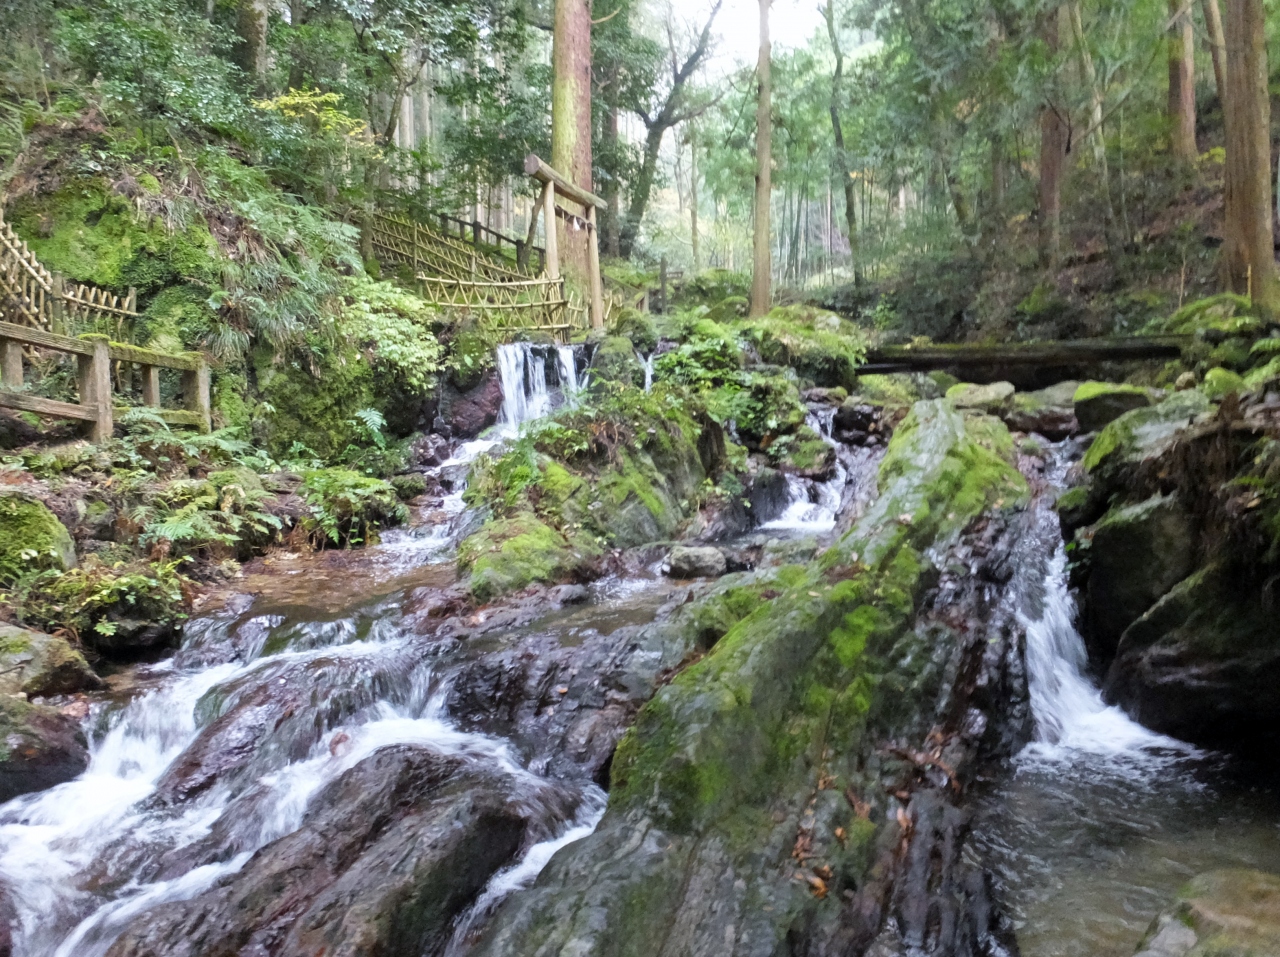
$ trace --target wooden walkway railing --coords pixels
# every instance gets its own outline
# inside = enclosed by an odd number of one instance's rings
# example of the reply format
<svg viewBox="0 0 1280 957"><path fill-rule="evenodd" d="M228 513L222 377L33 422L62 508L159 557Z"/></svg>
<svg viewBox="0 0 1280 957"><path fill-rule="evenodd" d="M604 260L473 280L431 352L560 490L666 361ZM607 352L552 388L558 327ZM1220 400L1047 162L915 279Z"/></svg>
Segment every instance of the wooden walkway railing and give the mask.
<svg viewBox="0 0 1280 957"><path fill-rule="evenodd" d="M499 282L522 281L530 278L507 262L501 261L470 245L442 234L422 223L405 217L386 213L375 213L372 218L372 234L370 238L375 253L383 260L410 266L416 274L423 271L453 280Z"/></svg>
<svg viewBox="0 0 1280 957"><path fill-rule="evenodd" d="M100 442L111 437L116 413L128 412L128 406L115 407L112 384L112 362L121 363L138 368L141 374L141 395L144 406L152 408L169 424L193 426L207 432L210 428L210 380L208 364L197 354L177 356L111 342L104 336L73 338L0 320L0 407L32 412L40 415L90 422L93 441ZM79 403L62 402L24 393L24 347L47 349L75 355L78 360ZM160 369L176 369L183 375L180 389L185 406L182 410L161 410Z"/></svg>
<svg viewBox="0 0 1280 957"><path fill-rule="evenodd" d="M58 332L64 330L69 319L90 322L105 318L119 320L137 318L136 293L132 289L123 297L94 286L68 282L45 267L0 214L0 320Z"/></svg>

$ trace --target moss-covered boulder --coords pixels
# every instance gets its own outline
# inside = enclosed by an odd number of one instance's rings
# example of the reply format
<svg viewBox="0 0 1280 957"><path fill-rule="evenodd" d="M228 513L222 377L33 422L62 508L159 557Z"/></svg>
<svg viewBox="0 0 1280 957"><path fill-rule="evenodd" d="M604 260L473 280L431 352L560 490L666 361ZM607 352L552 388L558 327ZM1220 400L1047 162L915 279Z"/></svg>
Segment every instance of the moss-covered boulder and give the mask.
<svg viewBox="0 0 1280 957"><path fill-rule="evenodd" d="M1127 412L1151 405L1152 401L1148 390L1132 385L1091 381L1080 383L1073 396L1074 413L1081 429L1086 432L1097 431Z"/></svg>
<svg viewBox="0 0 1280 957"><path fill-rule="evenodd" d="M761 358L768 363L793 369L798 376L819 386L849 388L857 381L857 369L865 353L865 336L859 328L833 313L807 306L782 306L774 309L767 316L744 323L740 329L744 338L755 346Z"/></svg>
<svg viewBox="0 0 1280 957"><path fill-rule="evenodd" d="M486 523L480 531L464 540L458 551L458 567L467 577L468 589L477 600L486 601L505 593L519 590L531 584L553 582L573 576L599 555L601 551L588 539L580 538L572 543L562 534L527 512L512 517L496 519Z"/></svg>
<svg viewBox="0 0 1280 957"><path fill-rule="evenodd" d="M990 414L999 414L1006 409L1015 393L1015 388L1010 382L997 382L983 385L968 383L958 383L947 390L946 397L956 408L977 410Z"/></svg>
<svg viewBox="0 0 1280 957"><path fill-rule="evenodd" d="M1222 563L1212 563L1183 579L1123 632L1108 672L1105 689L1108 696L1146 726L1182 739L1239 752L1269 755L1274 748L1274 729L1280 721L1280 620L1264 600L1257 585Z"/></svg>
<svg viewBox="0 0 1280 957"><path fill-rule="evenodd" d="M1079 426L1075 416L1074 397L1079 384L1073 381L1066 381L1041 390L1015 393L1006 408L999 414L1011 430L1029 433L1036 433L1056 442L1078 431Z"/></svg>
<svg viewBox="0 0 1280 957"><path fill-rule="evenodd" d="M1089 575L1086 607L1088 611L1087 632L1095 651L1105 660L1110 659L1123 632L1176 584L1193 571L1196 557L1194 531L1190 516L1175 496L1156 495L1140 503L1111 509L1090 531L1082 533L1089 541L1088 549Z"/></svg>
<svg viewBox="0 0 1280 957"><path fill-rule="evenodd" d="M62 571L76 566L76 556L73 541L69 532L48 507L36 499L17 492L0 492L0 584L10 584L22 575L32 571L49 570Z"/></svg>
<svg viewBox="0 0 1280 957"><path fill-rule="evenodd" d="M72 693L101 687L101 681L88 665L83 655L64 638L0 623L0 694L24 694L35 697Z"/></svg>
<svg viewBox="0 0 1280 957"><path fill-rule="evenodd" d="M1154 920L1138 949L1137 957L1269 957L1280 952L1280 875L1246 869L1225 869L1204 873L1194 878L1179 892L1176 902Z"/></svg>
<svg viewBox="0 0 1280 957"><path fill-rule="evenodd" d="M1228 394L1243 392L1246 387L1245 379L1238 374L1226 368L1212 368L1206 373L1201 388L1210 399L1220 399Z"/></svg>
<svg viewBox="0 0 1280 957"><path fill-rule="evenodd" d="M633 386L643 386L645 378L644 369L637 357L635 347L631 340L623 336L609 336L600 342L593 355L590 364L591 384L617 383Z"/></svg>
<svg viewBox="0 0 1280 957"><path fill-rule="evenodd" d="M0 804L20 795L49 788L74 778L85 770L89 761L86 738L75 722L52 708L32 704L13 696L0 693Z"/></svg>
<svg viewBox="0 0 1280 957"><path fill-rule="evenodd" d="M1084 456L1083 465L1087 472L1106 474L1135 467L1143 461L1157 457L1170 447L1183 429L1211 412L1214 407L1210 399L1199 390L1187 390L1174 394L1157 405L1135 409L1112 421L1099 432Z"/></svg>
<svg viewBox="0 0 1280 957"><path fill-rule="evenodd" d="M737 955L787 953L791 935L821 915L834 919L843 901L829 890L862 888L884 828L856 810L858 756L896 716L937 699L940 665L930 642L909 629L917 602L936 573L932 557L984 510L1023 503L1028 486L1011 465L969 435L964 417L944 401L920 402L895 434L879 473L880 497L855 527L808 568L793 568L767 591L741 594L741 607L707 656L681 672L644 707L613 758L609 809L595 833L557 854L535 886L505 905L475 950L484 957L514 954L626 954L642 957L697 953ZM796 859L813 868L819 845L824 863L816 884L796 874Z"/></svg>

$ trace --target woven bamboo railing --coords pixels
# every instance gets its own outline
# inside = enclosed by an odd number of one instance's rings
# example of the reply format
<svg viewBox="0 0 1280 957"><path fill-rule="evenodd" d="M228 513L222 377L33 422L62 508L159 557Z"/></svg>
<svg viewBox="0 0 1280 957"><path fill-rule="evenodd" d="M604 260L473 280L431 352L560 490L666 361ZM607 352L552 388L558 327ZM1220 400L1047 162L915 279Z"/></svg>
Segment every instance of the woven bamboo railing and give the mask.
<svg viewBox="0 0 1280 957"><path fill-rule="evenodd" d="M102 320L120 321L137 317L136 294L132 288L125 297L91 285L69 282L46 268L0 214L0 320L55 332L62 332L68 320L87 324Z"/></svg>

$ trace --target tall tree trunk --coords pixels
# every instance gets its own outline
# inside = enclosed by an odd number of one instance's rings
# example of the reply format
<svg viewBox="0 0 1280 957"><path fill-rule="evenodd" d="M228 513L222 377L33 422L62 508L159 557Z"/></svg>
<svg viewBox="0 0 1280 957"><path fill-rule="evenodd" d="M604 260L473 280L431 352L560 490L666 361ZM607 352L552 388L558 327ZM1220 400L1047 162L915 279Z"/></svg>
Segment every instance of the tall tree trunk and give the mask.
<svg viewBox="0 0 1280 957"><path fill-rule="evenodd" d="M1215 82L1220 104L1225 103L1226 93L1225 53L1222 20L1218 0L1203 0L1203 8L1207 35L1215 78Z"/></svg>
<svg viewBox="0 0 1280 957"><path fill-rule="evenodd" d="M586 190L592 190L591 29L590 0L556 0L553 37L552 130L551 165L575 185ZM588 275L588 247L586 230L566 230L561 226L559 251L563 270L584 282Z"/></svg>
<svg viewBox="0 0 1280 957"><path fill-rule="evenodd" d="M1040 159L1039 180L1040 250L1042 263L1049 268L1056 267L1060 258L1061 234L1061 181L1066 156L1066 125L1054 103L1047 99L1040 112ZM1041 25L1042 35L1051 54L1056 54L1059 47L1058 12L1054 10L1043 15Z"/></svg>
<svg viewBox="0 0 1280 957"><path fill-rule="evenodd" d="M698 179L697 156L697 130L696 125L691 125L689 138L691 154L690 161L690 200L691 234L693 266L695 274L701 271L701 262L698 211Z"/></svg>
<svg viewBox="0 0 1280 957"><path fill-rule="evenodd" d="M240 42L237 52L238 65L246 72L258 96L265 95L267 76L269 66L268 31L269 8L266 0L238 0L236 8L236 31Z"/></svg>
<svg viewBox="0 0 1280 957"><path fill-rule="evenodd" d="M1273 317L1280 308L1280 284L1277 280L1273 243L1270 168L1270 110L1263 0L1227 0L1225 30L1227 98L1223 101L1226 154L1223 264L1226 284L1233 292L1251 294L1254 302Z"/></svg>
<svg viewBox="0 0 1280 957"><path fill-rule="evenodd" d="M615 174L605 186L604 197L608 204L605 216L605 243L607 255L614 258L620 257L621 253L620 243L621 219L620 185ZM611 104L605 116L604 137L610 156L616 158L619 139L619 112L616 105Z"/></svg>
<svg viewBox="0 0 1280 957"><path fill-rule="evenodd" d="M767 314L771 306L771 241L770 218L771 182L771 52L769 32L769 9L771 0L759 0L759 52L757 70L758 93L757 106L755 201L753 239L753 262L750 315L756 317Z"/></svg>
<svg viewBox="0 0 1280 957"><path fill-rule="evenodd" d="M828 33L836 63L832 81L829 109L833 131L836 159L836 171L842 183L845 206L846 229L853 269L853 277L855 285L861 284L863 278L858 253L858 240L856 216L856 199L845 144L839 107L841 100L844 58L836 26L834 8L835 0L828 0L823 9Z"/></svg>
<svg viewBox="0 0 1280 957"><path fill-rule="evenodd" d="M292 36L291 49L291 60L288 81L288 89L301 89L305 80L302 61L301 29L304 25L306 20L306 5L305 0L290 0L289 8L290 12L290 28Z"/></svg>
<svg viewBox="0 0 1280 957"><path fill-rule="evenodd" d="M1169 80L1168 89L1168 115L1170 126L1170 143L1172 156L1185 163L1194 162L1198 155L1195 134L1194 45L1193 27L1189 7L1184 8L1181 0L1168 0L1169 11L1173 22L1170 29L1168 65Z"/></svg>
<svg viewBox="0 0 1280 957"><path fill-rule="evenodd" d="M621 228L621 255L628 258L633 252L639 229L656 177L661 144L666 128L654 125L648 129L643 157L640 171L633 186L626 216Z"/></svg>

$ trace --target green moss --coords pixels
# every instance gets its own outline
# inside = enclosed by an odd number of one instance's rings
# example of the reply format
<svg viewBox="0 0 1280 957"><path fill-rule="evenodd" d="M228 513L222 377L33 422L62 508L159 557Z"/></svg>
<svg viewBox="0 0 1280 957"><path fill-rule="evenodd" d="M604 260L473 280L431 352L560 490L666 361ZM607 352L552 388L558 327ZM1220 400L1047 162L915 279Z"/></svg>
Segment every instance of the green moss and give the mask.
<svg viewBox="0 0 1280 957"><path fill-rule="evenodd" d="M590 364L592 385L597 387L606 383L614 383L633 386L642 386L644 382L644 370L636 356L635 347L631 340L623 336L609 336L600 343L592 357Z"/></svg>
<svg viewBox="0 0 1280 957"><path fill-rule="evenodd" d="M1255 334L1261 330L1263 324L1254 314L1253 306L1246 297L1230 293L1224 293L1188 303L1167 319L1154 323L1150 331L1177 334L1190 334L1208 331L1232 334Z"/></svg>
<svg viewBox="0 0 1280 957"><path fill-rule="evenodd" d="M919 391L909 376L902 374L865 374L857 377L857 381L851 388L851 393L859 396L874 404L903 406L911 404L921 398Z"/></svg>
<svg viewBox="0 0 1280 957"><path fill-rule="evenodd" d="M385 481L342 468L327 468L305 472L299 493L308 507L301 523L316 547L340 546L344 547L377 543L380 529L404 522L408 514L392 486Z"/></svg>
<svg viewBox="0 0 1280 957"><path fill-rule="evenodd" d="M834 449L815 431L807 425L801 425L794 433L783 436L771 444L768 449L771 459L784 471L800 474L821 473L831 466L835 457Z"/></svg>
<svg viewBox="0 0 1280 957"><path fill-rule="evenodd" d="M801 377L822 386L851 388L857 381L856 370L865 357L866 343L865 336L859 328L832 313L805 306L777 307L765 317L745 323L741 326L743 336L755 345L762 359L769 363L792 368Z"/></svg>
<svg viewBox="0 0 1280 957"><path fill-rule="evenodd" d="M582 540L572 544L561 534L527 512L512 517L493 520L460 544L458 554L459 569L468 574L468 587L477 600L486 601L505 593L521 589L535 582L553 582L571 574L598 553Z"/></svg>
<svg viewBox="0 0 1280 957"><path fill-rule="evenodd" d="M1103 396L1116 395L1124 395L1147 396L1147 391L1141 387L1122 383L1115 383L1095 381L1086 381L1079 384L1073 396L1072 402L1077 403L1086 402Z"/></svg>
<svg viewBox="0 0 1280 957"><path fill-rule="evenodd" d="M75 566L76 560L73 542L67 530L57 518L43 503L21 494L3 492L0 496L0 584L11 584L20 577L44 570L64 570Z"/></svg>
<svg viewBox="0 0 1280 957"><path fill-rule="evenodd" d="M1210 400L1199 390L1188 390L1175 394L1157 405L1135 409L1113 420L1100 431L1083 458L1082 464L1086 471L1091 472L1114 465L1121 466L1151 454L1172 440L1175 435L1198 416L1207 413L1212 407Z"/></svg>
<svg viewBox="0 0 1280 957"><path fill-rule="evenodd" d="M874 668L910 620L929 562L924 550L954 534L987 507L1018 504L1027 495L1025 480L1006 462L969 435L963 418L943 402L921 403L894 436L880 474L881 497L857 526L778 596L732 625L707 657L684 671L644 708L614 757L612 801L616 807L643 806L665 826L679 833L697 831L778 790L779 777L793 774L797 758L813 753L834 720L852 735L874 710L877 696ZM724 609L712 608L706 614L719 619Z"/></svg>
<svg viewBox="0 0 1280 957"><path fill-rule="evenodd" d="M71 278L122 293L135 286L142 295L187 278L211 282L216 279L219 249L203 220L198 217L182 229L172 231L157 218L142 221L127 198L113 192L103 180L85 178L68 183L55 192L17 202L10 218L18 232L47 267Z"/></svg>
<svg viewBox="0 0 1280 957"><path fill-rule="evenodd" d="M359 440L360 432L356 425L356 413L363 408L379 408L370 365L356 349L347 342L301 348L282 356L264 348L254 351L254 361L262 404L261 428L269 451L276 456L285 456L296 443L309 448L325 460L334 460L348 445Z"/></svg>
<svg viewBox="0 0 1280 957"><path fill-rule="evenodd" d="M1243 392L1246 386L1245 380L1239 375L1225 368L1213 368L1208 371L1201 386L1202 391L1212 399L1219 399L1230 393Z"/></svg>
<svg viewBox="0 0 1280 957"><path fill-rule="evenodd" d="M612 330L612 335L627 338L640 353L647 355L652 352L658 342L658 333L650 316L630 308L622 308L615 319Z"/></svg>

